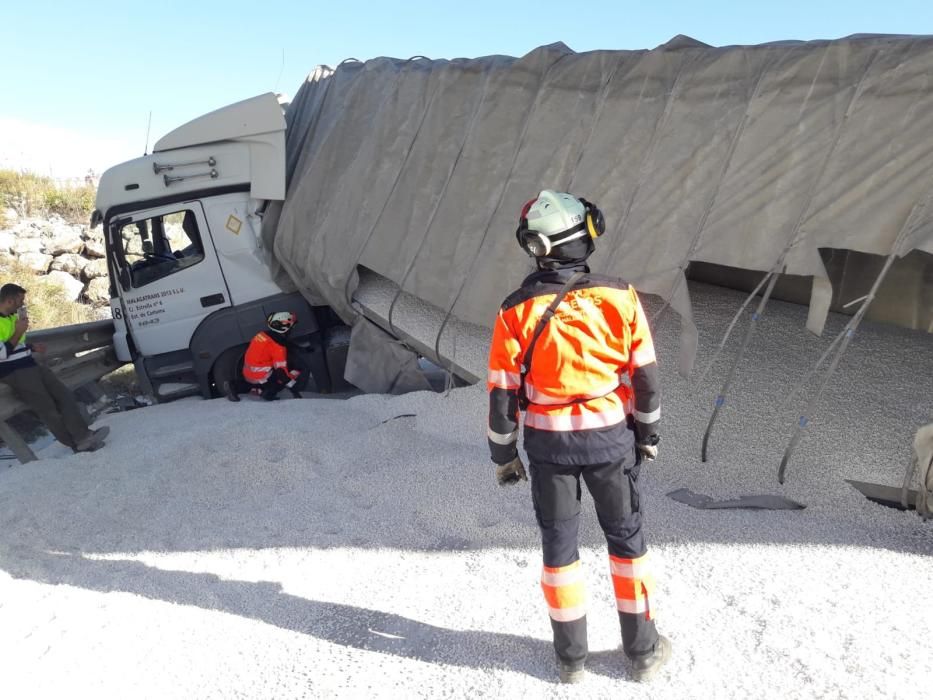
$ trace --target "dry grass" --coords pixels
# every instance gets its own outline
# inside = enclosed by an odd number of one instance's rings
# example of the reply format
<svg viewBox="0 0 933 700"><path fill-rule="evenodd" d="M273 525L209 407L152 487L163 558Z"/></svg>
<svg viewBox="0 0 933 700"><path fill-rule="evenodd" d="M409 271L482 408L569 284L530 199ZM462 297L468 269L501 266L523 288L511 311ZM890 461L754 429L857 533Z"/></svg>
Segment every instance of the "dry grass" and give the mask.
<svg viewBox="0 0 933 700"><path fill-rule="evenodd" d="M13 282L27 289L26 303L28 307L31 330L59 327L96 320L97 316L90 306L67 300L61 287L27 267L19 264L14 258L8 257L0 257L0 284Z"/></svg>
<svg viewBox="0 0 933 700"><path fill-rule="evenodd" d="M58 214L71 223L87 223L95 203L96 189L90 185L75 187L60 187L52 179L31 173L8 170L0 170L0 208L11 207L23 216L46 216L52 214ZM10 224L0 219L0 228Z"/></svg>

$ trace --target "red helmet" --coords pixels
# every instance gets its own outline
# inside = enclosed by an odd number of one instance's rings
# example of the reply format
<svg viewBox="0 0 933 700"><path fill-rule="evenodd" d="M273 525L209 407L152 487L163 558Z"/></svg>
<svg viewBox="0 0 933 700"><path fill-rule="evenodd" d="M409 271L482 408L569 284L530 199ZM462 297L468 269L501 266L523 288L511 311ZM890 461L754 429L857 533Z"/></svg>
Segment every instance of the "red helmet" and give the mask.
<svg viewBox="0 0 933 700"><path fill-rule="evenodd" d="M297 323L297 316L294 312L283 311L270 314L267 318L267 325L270 330L276 333L284 334L291 330Z"/></svg>

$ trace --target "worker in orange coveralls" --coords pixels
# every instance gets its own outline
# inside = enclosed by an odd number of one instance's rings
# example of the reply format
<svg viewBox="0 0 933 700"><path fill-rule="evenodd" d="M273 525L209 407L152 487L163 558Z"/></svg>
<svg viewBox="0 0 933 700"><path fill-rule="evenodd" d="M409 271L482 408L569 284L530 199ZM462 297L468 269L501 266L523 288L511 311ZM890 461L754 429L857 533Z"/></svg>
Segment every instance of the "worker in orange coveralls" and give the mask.
<svg viewBox="0 0 933 700"><path fill-rule="evenodd" d="M588 650L584 582L577 541L582 478L592 496L608 545L610 570L620 621L624 653L630 661L634 680L648 680L671 656L671 643L656 631L652 577L642 525L638 480L641 464L658 456L660 408L659 377L652 337L635 288L614 278L591 273L586 262L606 224L597 206L567 193L545 190L524 206L516 234L519 244L536 262L538 268L503 302L495 322L488 367L489 412L487 438L500 485L528 479L517 449L520 411L524 411L524 446L528 456L533 502L542 537L543 569L541 584L551 620L560 681L567 683L581 682Z"/></svg>

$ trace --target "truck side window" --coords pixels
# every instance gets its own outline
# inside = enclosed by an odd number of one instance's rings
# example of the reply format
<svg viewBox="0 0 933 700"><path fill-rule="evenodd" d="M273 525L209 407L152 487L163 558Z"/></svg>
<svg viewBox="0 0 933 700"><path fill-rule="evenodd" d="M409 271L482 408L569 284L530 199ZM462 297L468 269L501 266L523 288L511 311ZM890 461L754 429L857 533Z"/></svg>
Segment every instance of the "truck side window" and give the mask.
<svg viewBox="0 0 933 700"><path fill-rule="evenodd" d="M133 287L138 288L192 266L204 259L202 239L194 212L190 210L183 210L126 224L122 227L120 239L126 263L129 267Z"/></svg>

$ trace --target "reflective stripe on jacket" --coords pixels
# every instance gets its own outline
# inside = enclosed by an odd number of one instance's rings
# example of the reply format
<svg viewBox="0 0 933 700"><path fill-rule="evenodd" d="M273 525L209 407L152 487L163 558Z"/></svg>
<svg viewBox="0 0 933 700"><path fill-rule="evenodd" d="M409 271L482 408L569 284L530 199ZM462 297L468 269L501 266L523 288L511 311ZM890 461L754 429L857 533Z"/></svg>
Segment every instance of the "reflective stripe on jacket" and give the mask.
<svg viewBox="0 0 933 700"><path fill-rule="evenodd" d="M642 435L656 434L660 417L660 400L656 358L649 326L635 289L619 280L587 272L569 290L538 339L525 380L525 394L529 402L525 417L525 446L531 459L560 464L587 464L620 459L632 446L633 437L629 424L630 415ZM521 288L507 298L498 313L493 332L487 386L491 395L487 436L493 461L502 465L517 454L521 362L539 319L574 270L539 271L526 278Z"/></svg>
<svg viewBox="0 0 933 700"><path fill-rule="evenodd" d="M287 371L287 349L284 344L279 343L265 331L261 331L252 339L244 357L243 376L249 383L260 384L268 380L274 370L280 368Z"/></svg>

